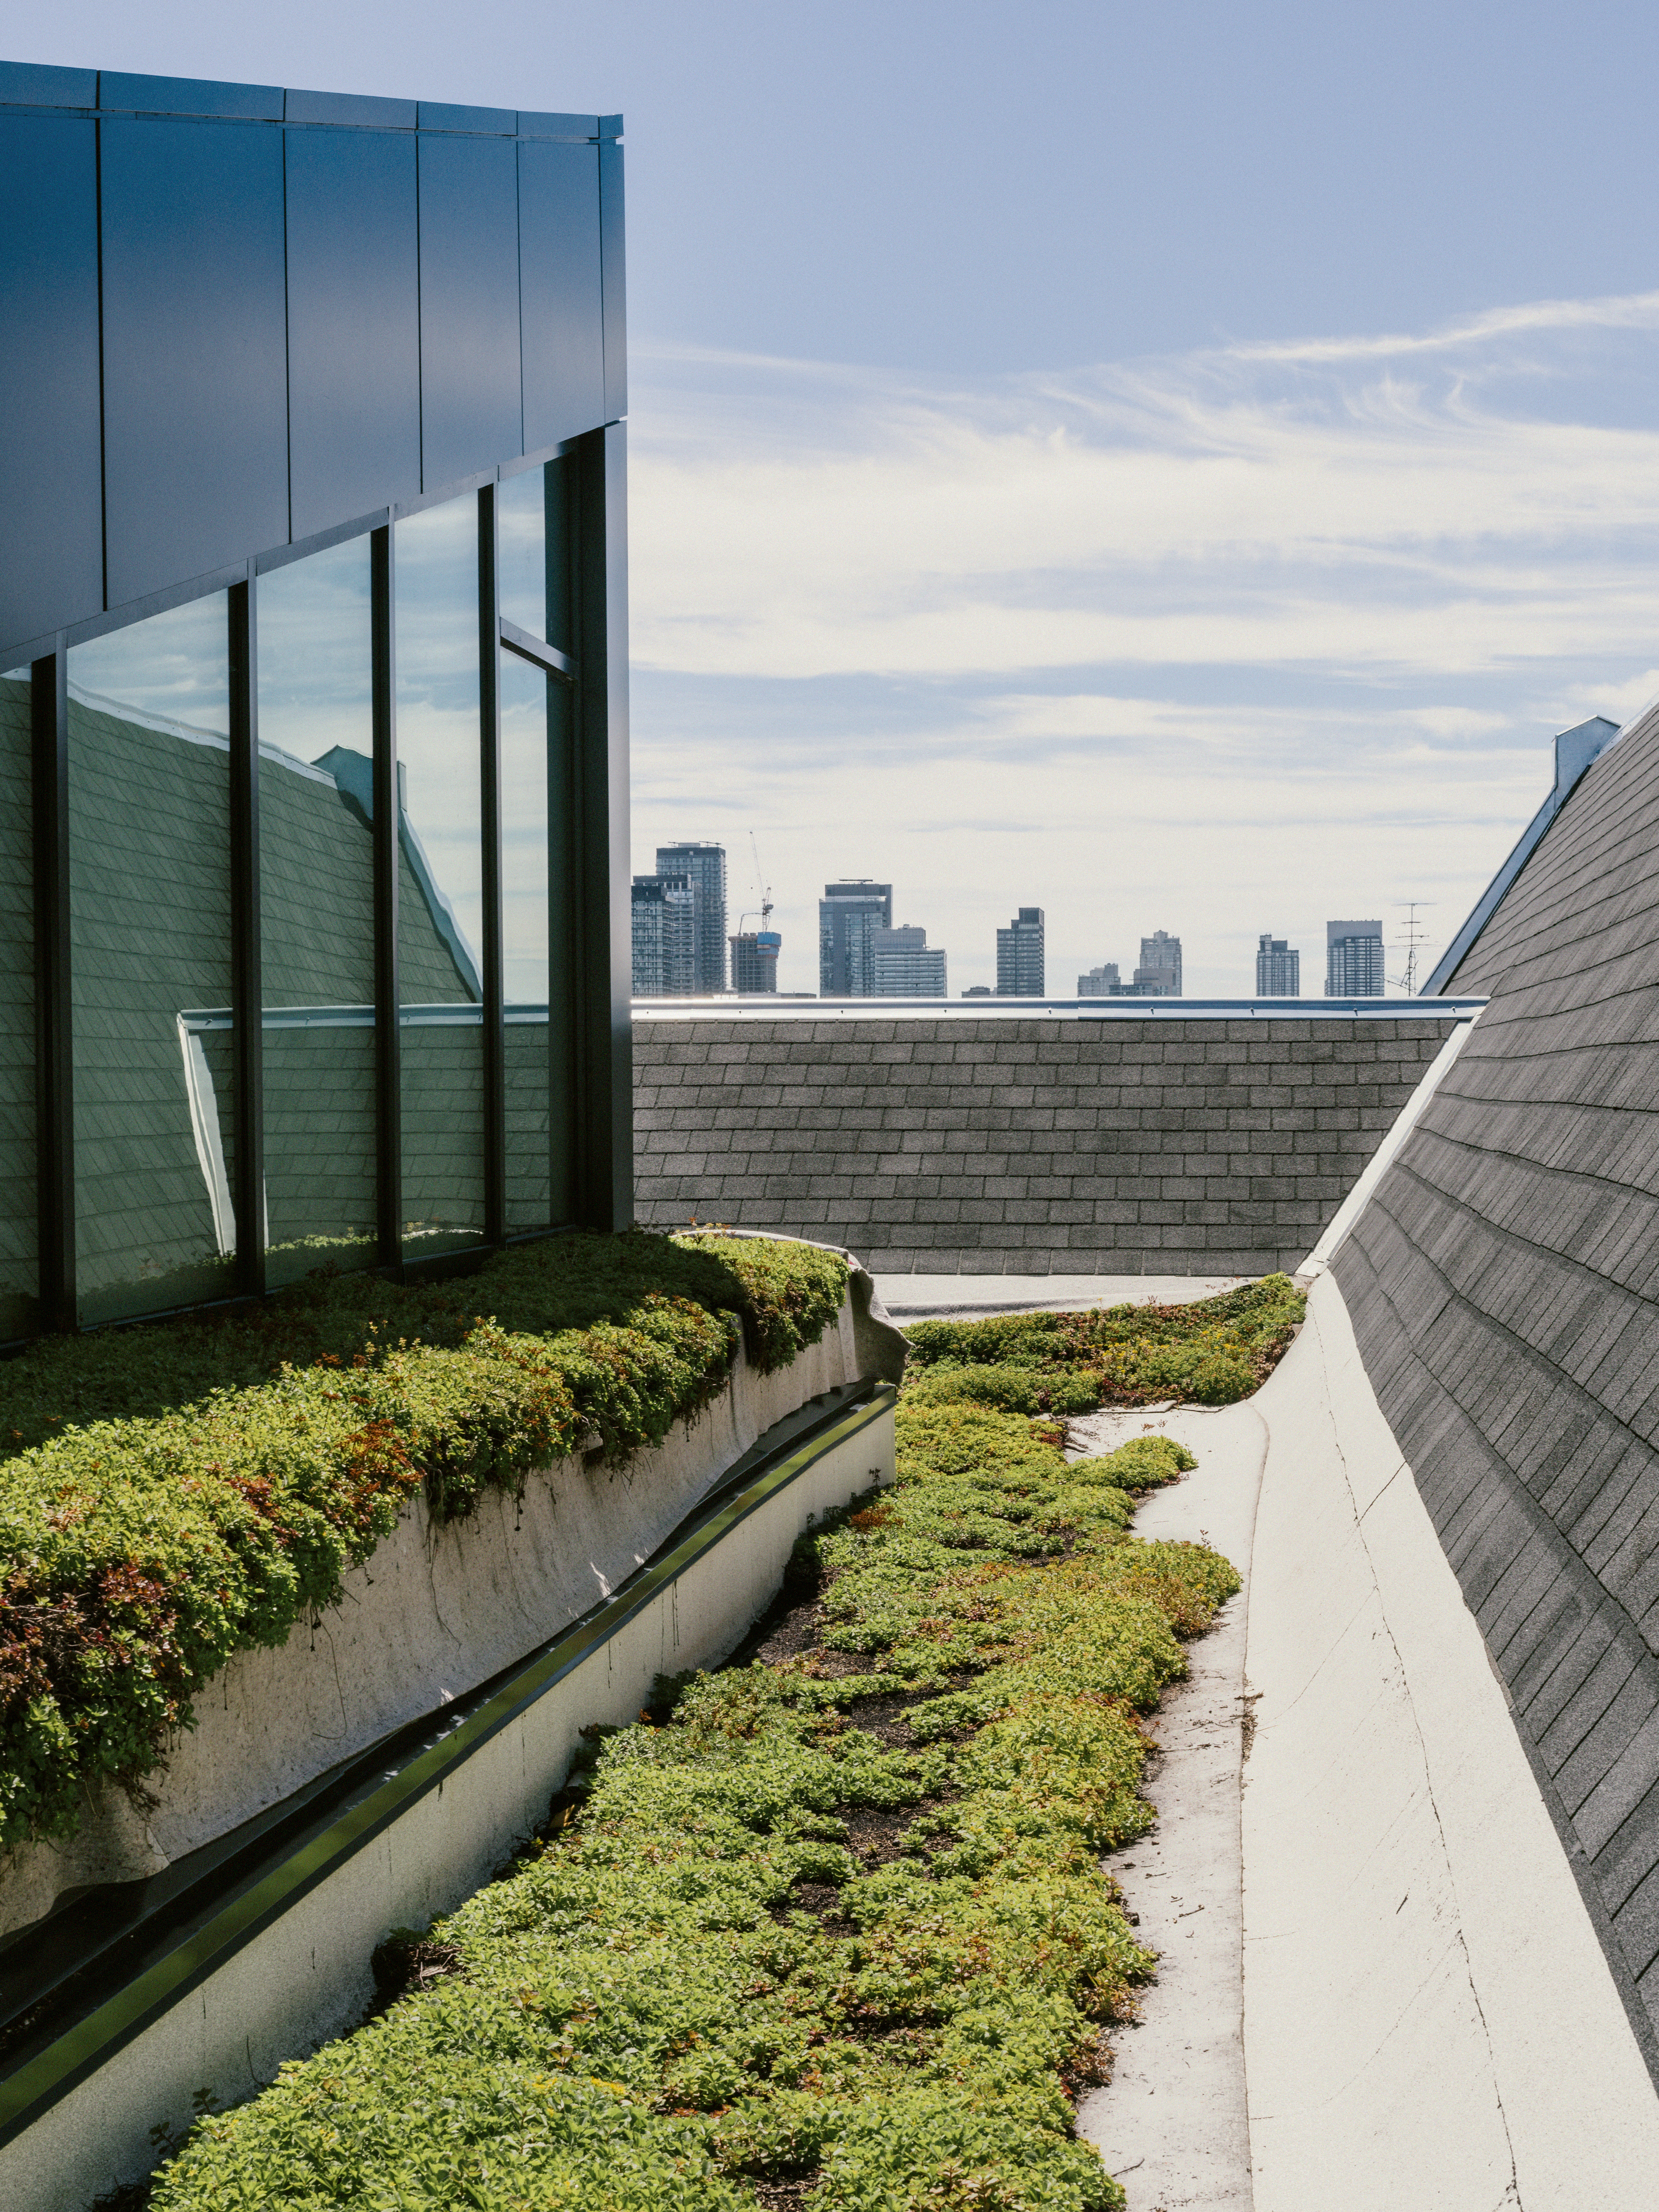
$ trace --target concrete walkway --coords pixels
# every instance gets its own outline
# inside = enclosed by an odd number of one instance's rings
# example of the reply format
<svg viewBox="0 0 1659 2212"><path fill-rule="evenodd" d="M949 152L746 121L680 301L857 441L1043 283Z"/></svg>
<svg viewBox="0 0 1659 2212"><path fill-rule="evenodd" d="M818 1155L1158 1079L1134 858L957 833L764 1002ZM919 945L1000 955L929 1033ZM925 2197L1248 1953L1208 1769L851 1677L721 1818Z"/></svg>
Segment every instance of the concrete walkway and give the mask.
<svg viewBox="0 0 1659 2212"><path fill-rule="evenodd" d="M876 1276L878 1294L889 1315L899 1322L925 1318L966 1318L1024 1310L1068 1310L1128 1303L1182 1303L1217 1295L1248 1279L1225 1276L1200 1277L1152 1274L1120 1275L1027 1275L886 1273Z"/></svg>
<svg viewBox="0 0 1659 2212"><path fill-rule="evenodd" d="M1069 1424L1073 1457L1097 1455L1147 1431L1171 1435L1192 1449L1200 1465L1177 1485L1150 1494L1136 1516L1139 1536L1209 1541L1237 1565L1247 1586L1222 1608L1212 1631L1188 1646L1189 1679L1168 1692L1153 1724L1160 1747L1149 1765L1146 1786L1161 1816L1155 1829L1107 1861L1139 1920L1139 1937L1161 1954L1156 1983L1143 1993L1141 2024L1119 2031L1114 2081L1081 2100L1077 2126L1125 2187L1130 2212L1250 2212L1252 2189L1243 2032L1240 1796L1246 1700L1243 1673L1249 1565L1267 1433L1252 1401L1231 1408L1097 1413Z"/></svg>

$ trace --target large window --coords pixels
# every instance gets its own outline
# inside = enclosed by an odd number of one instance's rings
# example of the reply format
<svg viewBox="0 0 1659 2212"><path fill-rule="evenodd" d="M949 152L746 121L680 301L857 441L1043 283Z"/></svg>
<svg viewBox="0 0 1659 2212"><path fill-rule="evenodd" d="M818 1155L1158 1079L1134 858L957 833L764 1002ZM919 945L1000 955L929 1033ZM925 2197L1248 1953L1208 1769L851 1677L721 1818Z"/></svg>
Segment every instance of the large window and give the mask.
<svg viewBox="0 0 1659 2212"><path fill-rule="evenodd" d="M395 535L399 859L398 946L399 962L403 1225L404 1256L413 1260L481 1240L485 1231L483 981L483 907L477 506L465 497L425 511L398 525Z"/></svg>
<svg viewBox="0 0 1659 2212"><path fill-rule="evenodd" d="M82 646L70 653L68 764L76 1272L80 1319L90 1322L228 1294L239 1231L233 1205L235 1129L232 1018L228 642L226 595L219 592Z"/></svg>
<svg viewBox="0 0 1659 2212"><path fill-rule="evenodd" d="M258 582L259 834L267 1283L273 1288L319 1265L367 1266L376 1261L377 1122L374 894L372 639L369 541L365 536L281 568Z"/></svg>

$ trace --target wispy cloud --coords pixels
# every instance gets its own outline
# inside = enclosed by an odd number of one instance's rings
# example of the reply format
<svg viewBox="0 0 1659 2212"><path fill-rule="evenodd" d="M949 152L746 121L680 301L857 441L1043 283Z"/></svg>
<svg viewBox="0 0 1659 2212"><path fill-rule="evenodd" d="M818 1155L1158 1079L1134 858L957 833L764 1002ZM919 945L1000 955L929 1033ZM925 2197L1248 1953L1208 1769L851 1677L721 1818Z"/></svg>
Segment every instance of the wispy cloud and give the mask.
<svg viewBox="0 0 1659 2212"><path fill-rule="evenodd" d="M953 983L983 978L998 908L1045 902L1059 969L1128 954L1142 926L1183 928L1195 988L1248 988L1247 949L1260 928L1315 934L1328 901L1432 898L1448 933L1537 799L1550 731L1597 710L1619 717L1650 696L1659 613L1659 409L1606 404L1597 380L1634 344L1650 371L1658 294L1502 308L1421 334L1220 347L1184 357L963 385L823 365L665 353L638 363L632 545L640 825L647 838L680 828L698 803L764 828L798 905L785 936L811 947L810 890L828 874L890 872L912 885L908 912L978 949ZM1525 403L1544 376L1551 407Z"/></svg>

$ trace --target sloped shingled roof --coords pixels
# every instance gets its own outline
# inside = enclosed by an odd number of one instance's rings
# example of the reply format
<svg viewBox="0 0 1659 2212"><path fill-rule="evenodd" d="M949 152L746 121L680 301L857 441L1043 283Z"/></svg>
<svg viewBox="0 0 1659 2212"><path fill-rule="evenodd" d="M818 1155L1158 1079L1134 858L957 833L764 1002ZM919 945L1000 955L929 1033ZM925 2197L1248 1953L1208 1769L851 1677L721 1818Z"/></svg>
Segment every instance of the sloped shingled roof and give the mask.
<svg viewBox="0 0 1659 2212"><path fill-rule="evenodd" d="M1659 2051L1659 709L1591 765L1449 981L1455 991L1488 994L1492 1002L1334 1263L1370 1377L1482 1630L1651 2059Z"/></svg>

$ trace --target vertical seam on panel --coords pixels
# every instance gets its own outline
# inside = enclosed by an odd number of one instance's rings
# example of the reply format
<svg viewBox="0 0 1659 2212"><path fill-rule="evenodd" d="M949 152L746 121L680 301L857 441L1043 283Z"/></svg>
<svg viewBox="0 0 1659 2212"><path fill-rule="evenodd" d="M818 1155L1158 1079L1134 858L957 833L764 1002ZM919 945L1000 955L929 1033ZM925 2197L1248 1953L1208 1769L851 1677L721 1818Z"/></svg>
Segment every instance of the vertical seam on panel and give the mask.
<svg viewBox="0 0 1659 2212"><path fill-rule="evenodd" d="M106 417L105 320L101 163L103 118L94 117L94 232L98 339L100 574L100 611L109 611L107 501L108 497ZM101 94L101 72L96 88Z"/></svg>

